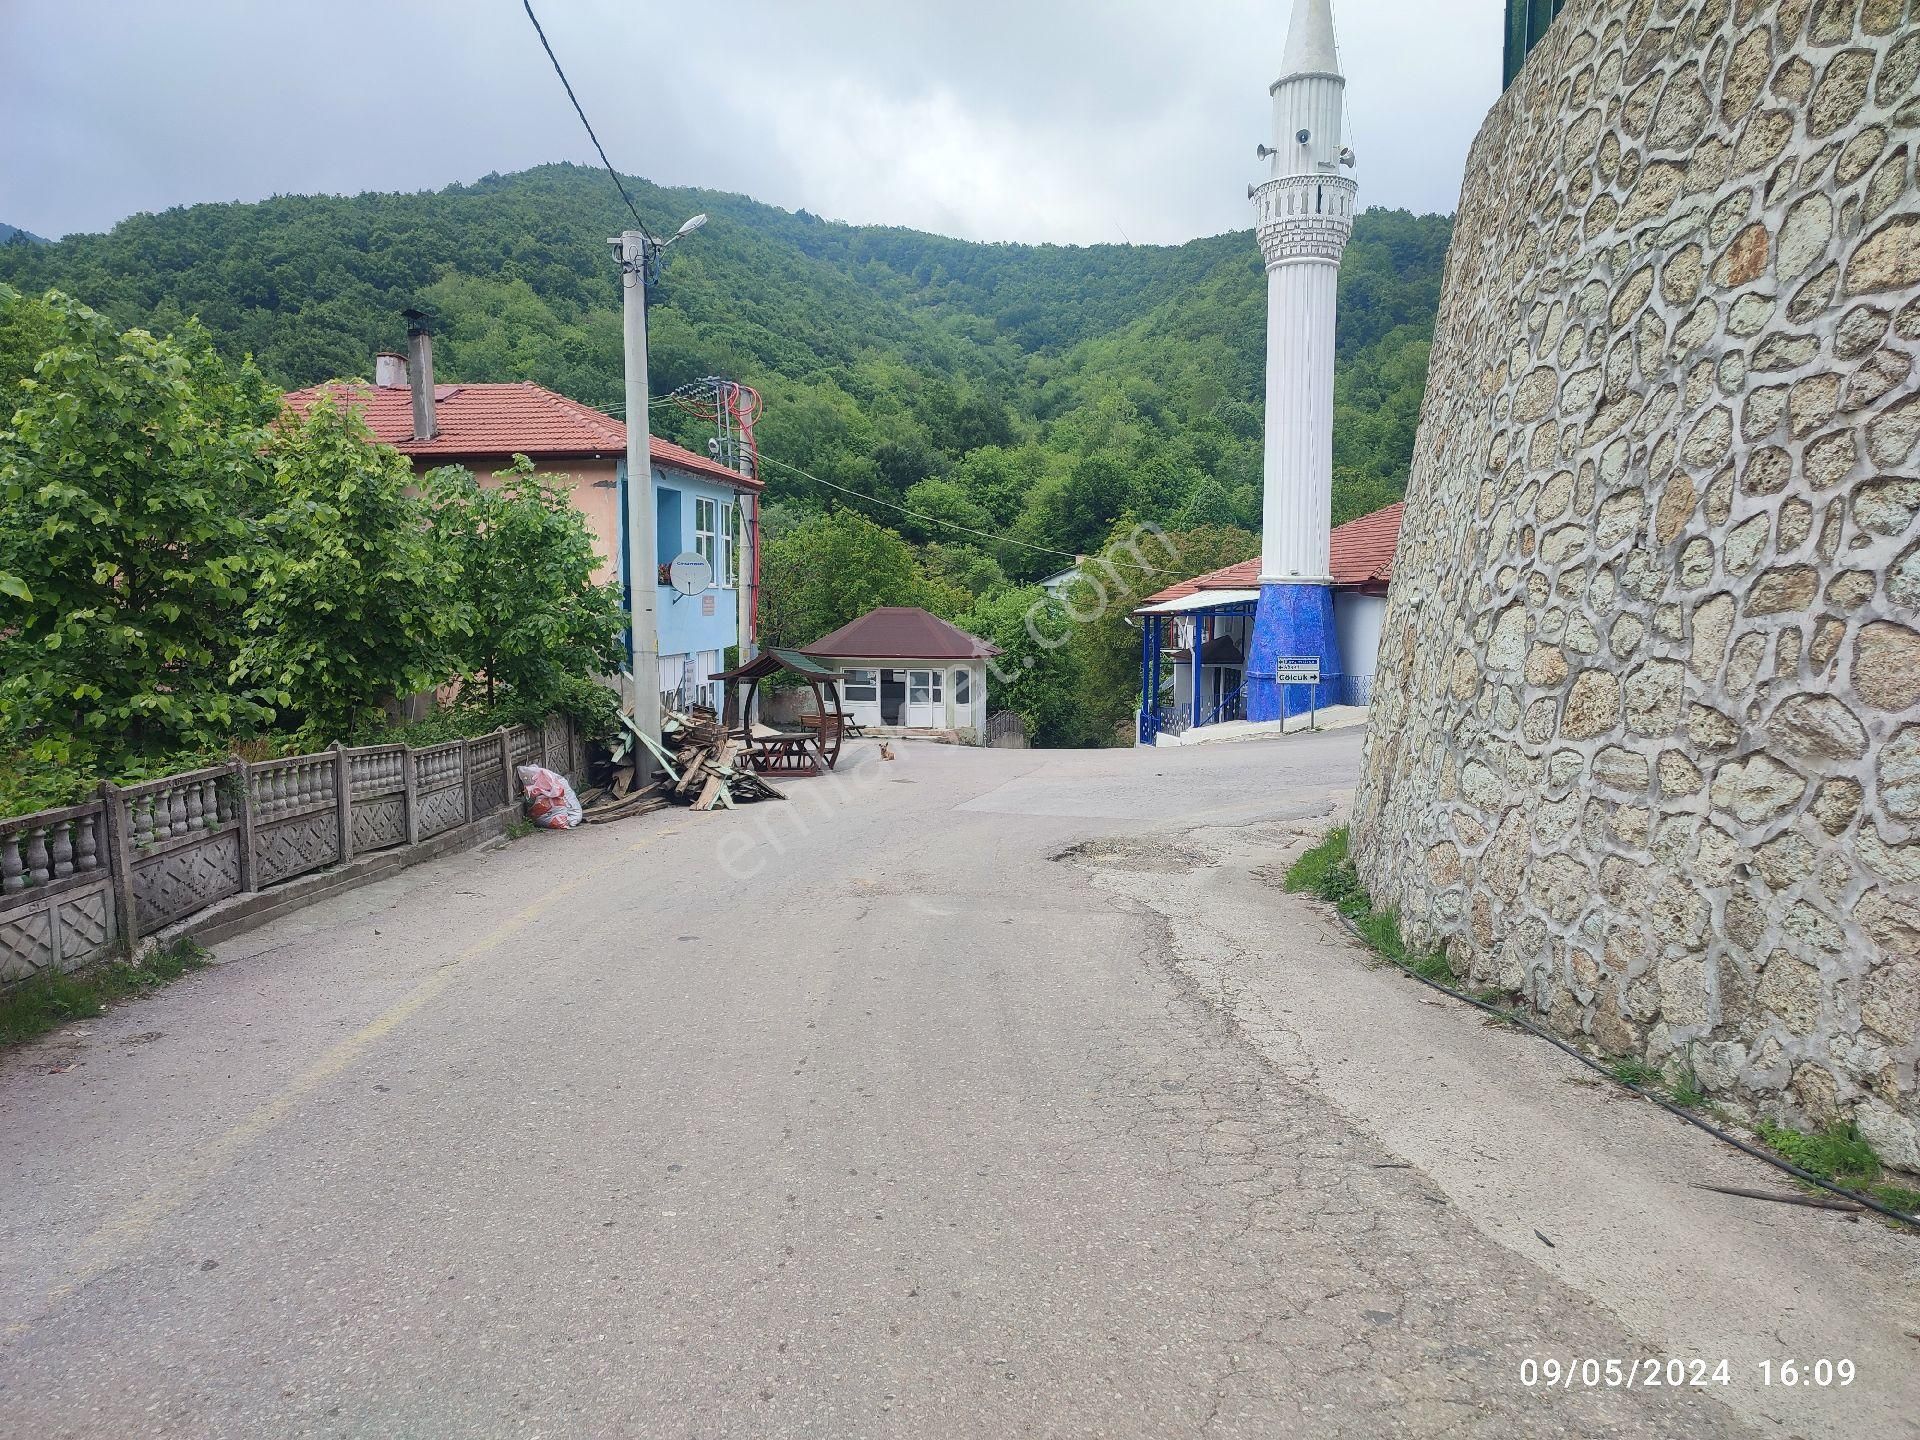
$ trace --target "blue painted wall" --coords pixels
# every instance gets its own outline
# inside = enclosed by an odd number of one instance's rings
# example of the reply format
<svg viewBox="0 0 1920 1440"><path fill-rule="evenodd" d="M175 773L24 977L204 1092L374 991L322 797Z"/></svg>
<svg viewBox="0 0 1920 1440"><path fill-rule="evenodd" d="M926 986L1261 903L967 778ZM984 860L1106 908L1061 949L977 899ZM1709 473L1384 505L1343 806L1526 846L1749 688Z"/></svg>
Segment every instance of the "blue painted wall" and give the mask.
<svg viewBox="0 0 1920 1440"><path fill-rule="evenodd" d="M735 588L727 584L720 555L716 554L716 583L701 595L686 597L657 581L656 602L659 654L665 656L709 650L723 651L738 642L738 596ZM726 507L737 502L739 491L688 473L655 466L653 470L657 532L655 566L648 569L651 576L680 553L696 551L696 498L715 500L724 528ZM623 508L626 474L622 466Z"/></svg>
<svg viewBox="0 0 1920 1440"><path fill-rule="evenodd" d="M1329 586L1305 584L1262 584L1246 666L1247 710L1249 721L1268 721L1303 713L1313 706L1324 707L1344 702L1343 668L1334 616L1333 593ZM1276 685L1274 678L1278 660L1288 657L1317 657L1320 662L1321 685Z"/></svg>

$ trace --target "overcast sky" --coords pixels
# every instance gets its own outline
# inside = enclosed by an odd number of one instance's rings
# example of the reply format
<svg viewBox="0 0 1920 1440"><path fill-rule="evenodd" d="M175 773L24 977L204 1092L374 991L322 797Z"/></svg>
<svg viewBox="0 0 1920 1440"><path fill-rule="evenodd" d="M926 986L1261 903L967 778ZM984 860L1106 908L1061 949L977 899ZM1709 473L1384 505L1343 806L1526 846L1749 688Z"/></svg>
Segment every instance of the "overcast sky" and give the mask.
<svg viewBox="0 0 1920 1440"><path fill-rule="evenodd" d="M534 0L549 37L618 168L664 183L709 186L851 222L891 223L983 240L1175 242L1248 225L1245 185L1255 177L1292 0L739 0L723 5L657 0ZM517 0L11 0L0 0L0 220L49 236L106 228L135 211L290 193L428 189L550 161L594 156ZM1363 204L1451 212L1468 144L1499 88L1499 0L1334 0Z"/></svg>

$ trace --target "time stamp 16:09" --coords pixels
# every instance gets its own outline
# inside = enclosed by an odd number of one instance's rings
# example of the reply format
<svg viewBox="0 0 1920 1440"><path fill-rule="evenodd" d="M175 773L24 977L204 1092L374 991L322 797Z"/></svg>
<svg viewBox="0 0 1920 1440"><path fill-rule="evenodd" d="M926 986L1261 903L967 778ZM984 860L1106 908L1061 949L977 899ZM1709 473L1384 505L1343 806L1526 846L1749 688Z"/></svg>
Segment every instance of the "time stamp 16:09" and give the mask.
<svg viewBox="0 0 1920 1440"><path fill-rule="evenodd" d="M1726 1359L1550 1357L1528 1357L1521 1362L1519 1379L1524 1388L1542 1390L1687 1388L1731 1385L1743 1369L1763 1386L1789 1388L1843 1388L1856 1382L1856 1364L1851 1358L1761 1359L1739 1368Z"/></svg>

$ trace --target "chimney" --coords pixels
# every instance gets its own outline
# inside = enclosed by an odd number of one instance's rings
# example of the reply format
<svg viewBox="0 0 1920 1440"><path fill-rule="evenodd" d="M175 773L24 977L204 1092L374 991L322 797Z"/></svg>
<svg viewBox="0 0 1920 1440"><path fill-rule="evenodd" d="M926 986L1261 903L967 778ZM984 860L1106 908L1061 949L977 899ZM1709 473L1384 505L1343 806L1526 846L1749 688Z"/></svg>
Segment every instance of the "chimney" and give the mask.
<svg viewBox="0 0 1920 1440"><path fill-rule="evenodd" d="M407 324L410 360L408 368L412 389L413 438L416 442L430 440L437 435L431 337L428 316L417 308L403 311Z"/></svg>
<svg viewBox="0 0 1920 1440"><path fill-rule="evenodd" d="M378 352L375 357L374 382L377 388L405 388L408 383L408 362L406 356L391 352Z"/></svg>

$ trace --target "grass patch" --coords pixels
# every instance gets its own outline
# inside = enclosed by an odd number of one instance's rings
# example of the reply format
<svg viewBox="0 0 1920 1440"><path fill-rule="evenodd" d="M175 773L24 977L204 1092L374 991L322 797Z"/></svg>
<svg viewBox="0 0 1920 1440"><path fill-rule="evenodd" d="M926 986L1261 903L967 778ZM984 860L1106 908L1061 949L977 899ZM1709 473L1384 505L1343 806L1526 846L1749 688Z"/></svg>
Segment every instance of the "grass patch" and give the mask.
<svg viewBox="0 0 1920 1440"><path fill-rule="evenodd" d="M1877 1182L1865 1191L1881 1203L1906 1214L1920 1215L1920 1190L1888 1182Z"/></svg>
<svg viewBox="0 0 1920 1440"><path fill-rule="evenodd" d="M1807 1171L1852 1188L1859 1188L1878 1179L1881 1172L1879 1159L1872 1147L1851 1125L1835 1125L1816 1135L1779 1126L1763 1120L1756 1126L1761 1138L1785 1158Z"/></svg>
<svg viewBox="0 0 1920 1440"><path fill-rule="evenodd" d="M1349 856L1349 831L1344 825L1331 828L1321 841L1298 857L1290 866L1284 879L1284 889L1296 893L1310 893L1330 902L1347 914L1354 915L1371 909L1370 901Z"/></svg>
<svg viewBox="0 0 1920 1440"><path fill-rule="evenodd" d="M1671 1083L1669 1099L1675 1104L1685 1109L1711 1109L1710 1098L1700 1085L1696 1073L1689 1067L1684 1074Z"/></svg>
<svg viewBox="0 0 1920 1440"><path fill-rule="evenodd" d="M1375 911L1349 855L1349 829L1339 825L1291 864L1283 882L1288 892L1313 894L1332 904L1351 921L1367 944L1385 958L1421 978L1451 985L1455 976L1443 955L1436 951L1418 955L1409 952L1395 911Z"/></svg>
<svg viewBox="0 0 1920 1440"><path fill-rule="evenodd" d="M1804 1132L1762 1121L1755 1127L1761 1139L1783 1157L1800 1168L1843 1187L1868 1194L1882 1204L1909 1214L1920 1213L1920 1191L1887 1180L1880 1160L1870 1143L1860 1136L1854 1126L1836 1124L1819 1133Z"/></svg>
<svg viewBox="0 0 1920 1440"><path fill-rule="evenodd" d="M45 972L0 994L0 1049L10 1048L36 1038L71 1021L99 1015L112 1005L140 996L210 963L206 949L185 936L144 956L136 965L117 960L66 973Z"/></svg>
<svg viewBox="0 0 1920 1440"><path fill-rule="evenodd" d="M1658 1092L1665 1089L1664 1076L1661 1070L1635 1057L1623 1057L1610 1063L1608 1069L1613 1078L1620 1083Z"/></svg>
<svg viewBox="0 0 1920 1440"><path fill-rule="evenodd" d="M1441 952L1434 951L1406 963L1406 968L1420 978L1451 986L1455 979L1451 966Z"/></svg>

